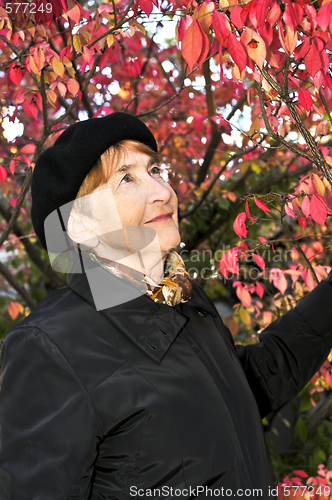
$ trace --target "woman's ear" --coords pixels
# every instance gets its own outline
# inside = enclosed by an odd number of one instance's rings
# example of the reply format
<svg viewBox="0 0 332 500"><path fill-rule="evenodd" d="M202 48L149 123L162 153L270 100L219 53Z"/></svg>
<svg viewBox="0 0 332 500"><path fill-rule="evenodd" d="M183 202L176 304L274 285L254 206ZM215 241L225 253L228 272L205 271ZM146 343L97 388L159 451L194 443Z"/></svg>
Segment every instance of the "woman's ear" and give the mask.
<svg viewBox="0 0 332 500"><path fill-rule="evenodd" d="M94 248L99 245L99 239L95 232L90 228L88 223L83 215L76 212L72 210L68 221L67 228L67 232L69 236L74 242L82 244L89 247Z"/></svg>

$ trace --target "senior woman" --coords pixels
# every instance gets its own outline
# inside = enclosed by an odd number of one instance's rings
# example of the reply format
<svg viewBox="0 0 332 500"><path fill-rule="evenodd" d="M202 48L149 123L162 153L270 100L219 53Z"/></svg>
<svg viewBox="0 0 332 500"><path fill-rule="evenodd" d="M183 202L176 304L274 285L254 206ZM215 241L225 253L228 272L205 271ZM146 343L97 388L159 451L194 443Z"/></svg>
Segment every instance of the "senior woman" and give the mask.
<svg viewBox="0 0 332 500"><path fill-rule="evenodd" d="M71 252L72 261L66 284L45 297L30 315L20 322L7 334L2 351L3 374L0 395L0 498L6 500L116 500L134 498L173 498L256 497L268 499L277 495L261 419L298 394L326 359L332 346L331 318L332 288L330 280L324 280L293 309L274 322L260 334L260 343L247 346L235 345L210 299L188 275L176 248L179 243L176 194L160 174L157 148L153 135L136 117L121 113L114 113L106 117L79 122L71 126L40 156L34 171L32 187L32 221L42 246L50 252L65 243L76 250ZM61 221L61 234L54 228L52 213Z"/></svg>

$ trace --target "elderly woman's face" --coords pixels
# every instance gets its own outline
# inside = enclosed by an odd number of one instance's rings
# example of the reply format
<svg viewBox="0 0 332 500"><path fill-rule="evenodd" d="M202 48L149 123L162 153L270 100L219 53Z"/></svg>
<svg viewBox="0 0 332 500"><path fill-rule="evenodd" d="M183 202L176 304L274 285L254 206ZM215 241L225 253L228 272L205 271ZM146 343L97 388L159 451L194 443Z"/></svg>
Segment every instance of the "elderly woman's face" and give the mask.
<svg viewBox="0 0 332 500"><path fill-rule="evenodd" d="M160 249L164 258L168 251L179 244L181 240L178 228L178 202L176 194L169 184L161 176L161 169L151 156L128 149L121 161L115 168L107 185L98 187L93 194L93 212L98 222L96 227L99 235L111 235L111 231L130 226L138 226L155 229L157 235ZM105 240L102 236L101 240L105 246Z"/></svg>

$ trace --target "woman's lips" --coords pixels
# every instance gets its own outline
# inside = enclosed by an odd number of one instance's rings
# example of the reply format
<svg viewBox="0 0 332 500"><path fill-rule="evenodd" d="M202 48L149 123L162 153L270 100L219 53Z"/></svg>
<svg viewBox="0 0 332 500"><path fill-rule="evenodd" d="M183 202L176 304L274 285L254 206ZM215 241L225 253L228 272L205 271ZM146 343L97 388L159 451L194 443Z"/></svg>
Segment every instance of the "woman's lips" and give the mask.
<svg viewBox="0 0 332 500"><path fill-rule="evenodd" d="M168 220L172 218L172 213L168 213L170 214L164 214L166 215L159 216L151 220L146 222L147 223L163 221Z"/></svg>

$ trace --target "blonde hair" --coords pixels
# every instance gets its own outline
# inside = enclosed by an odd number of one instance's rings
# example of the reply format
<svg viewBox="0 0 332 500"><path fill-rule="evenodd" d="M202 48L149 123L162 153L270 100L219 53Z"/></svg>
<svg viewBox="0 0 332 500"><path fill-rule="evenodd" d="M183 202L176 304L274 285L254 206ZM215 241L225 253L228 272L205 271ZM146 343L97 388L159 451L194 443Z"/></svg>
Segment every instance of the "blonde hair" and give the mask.
<svg viewBox="0 0 332 500"><path fill-rule="evenodd" d="M91 169L85 178L76 196L74 207L75 211L79 213L87 216L92 219L95 219L90 204L80 199L83 197L90 194L98 187L107 183L115 168L125 155L126 149L147 155L155 159L157 163L161 163L162 156L153 150L148 146L140 142L131 140L124 140L113 145L103 153Z"/></svg>

